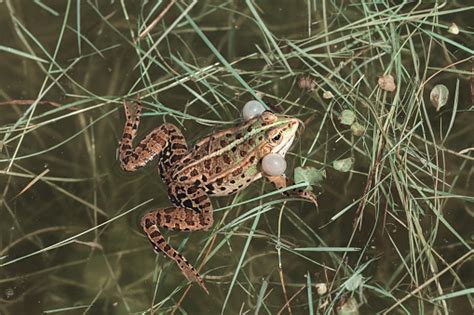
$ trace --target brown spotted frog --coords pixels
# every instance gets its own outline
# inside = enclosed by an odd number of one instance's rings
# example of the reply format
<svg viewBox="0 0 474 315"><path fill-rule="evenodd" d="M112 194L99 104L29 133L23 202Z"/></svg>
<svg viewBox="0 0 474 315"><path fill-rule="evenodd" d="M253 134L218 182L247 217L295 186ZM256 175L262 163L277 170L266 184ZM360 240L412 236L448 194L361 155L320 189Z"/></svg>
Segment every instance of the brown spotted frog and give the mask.
<svg viewBox="0 0 474 315"><path fill-rule="evenodd" d="M199 141L193 146L189 148L180 129L173 124L165 123L152 131L134 147L133 143L139 124L142 107L139 102L130 103L124 102L126 121L119 149L119 157L122 169L131 173L157 159L159 172L163 181L168 186L168 196L173 206L155 210L144 215L141 221L141 225L154 250L162 253L174 260L188 280L197 282L207 294L207 289L202 278L192 265L166 241L160 230L163 228L178 231L189 231L208 230L213 224L213 208L209 196L223 196L233 194L243 189L255 181L263 177L272 182L277 189L292 185L293 182L284 175L278 176L269 176L261 171L261 159L269 153L277 153L284 156L294 141L297 132L302 123L295 118L266 111L259 116L243 123L239 126L210 134ZM316 203L316 198L313 193L299 189L287 190L284 194L300 197Z"/></svg>

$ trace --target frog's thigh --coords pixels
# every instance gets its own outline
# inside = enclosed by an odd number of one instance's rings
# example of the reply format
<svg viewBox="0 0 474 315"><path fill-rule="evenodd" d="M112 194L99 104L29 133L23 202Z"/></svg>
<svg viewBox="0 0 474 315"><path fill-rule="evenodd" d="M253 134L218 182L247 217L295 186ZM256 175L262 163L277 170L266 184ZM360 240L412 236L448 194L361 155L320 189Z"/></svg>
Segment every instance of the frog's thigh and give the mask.
<svg viewBox="0 0 474 315"><path fill-rule="evenodd" d="M162 227L173 230L182 231L188 231L205 230L209 229L212 225L213 221L212 215L206 216L203 212L199 213L194 210L180 207L171 207L173 208L161 209L156 211L155 216L156 224Z"/></svg>
<svg viewBox="0 0 474 315"><path fill-rule="evenodd" d="M157 225L170 229L182 231L186 231L207 230L213 225L213 209L210 199L202 187L176 185L169 188L170 198L177 207L156 210L154 220Z"/></svg>

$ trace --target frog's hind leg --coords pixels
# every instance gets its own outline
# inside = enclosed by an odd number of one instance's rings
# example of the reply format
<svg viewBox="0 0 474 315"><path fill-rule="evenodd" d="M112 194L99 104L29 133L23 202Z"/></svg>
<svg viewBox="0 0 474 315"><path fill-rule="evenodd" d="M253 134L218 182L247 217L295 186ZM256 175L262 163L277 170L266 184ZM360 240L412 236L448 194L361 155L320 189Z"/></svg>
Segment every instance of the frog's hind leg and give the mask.
<svg viewBox="0 0 474 315"><path fill-rule="evenodd" d="M212 226L212 209L209 201L209 208L198 213L194 210L180 207L172 207L164 209L159 209L146 214L142 219L141 224L149 240L156 251L161 251L176 262L178 266L187 279L198 283L205 292L209 294L202 278L194 267L188 262L186 258L168 244L158 228L163 227L169 229L181 231L186 231L205 230Z"/></svg>
<svg viewBox="0 0 474 315"><path fill-rule="evenodd" d="M169 152L166 161L174 159L173 162L178 160L187 153L187 145L184 137L179 129L172 124L168 123L162 125L152 131L134 148L133 141L136 136L137 131L140 121L140 115L142 108L141 104L137 102L130 103L124 102L124 108L126 119L121 140L119 144L119 158L121 166L123 170L132 172L145 165L157 157L167 148L172 147L172 157ZM165 167L171 165L169 162Z"/></svg>

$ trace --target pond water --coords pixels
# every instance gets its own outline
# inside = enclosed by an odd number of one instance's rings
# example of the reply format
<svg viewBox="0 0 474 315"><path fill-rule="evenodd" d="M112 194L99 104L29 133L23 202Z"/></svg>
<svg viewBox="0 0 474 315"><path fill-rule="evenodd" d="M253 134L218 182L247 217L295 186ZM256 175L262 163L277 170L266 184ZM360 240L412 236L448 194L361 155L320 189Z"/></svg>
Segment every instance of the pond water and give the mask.
<svg viewBox="0 0 474 315"><path fill-rule="evenodd" d="M437 6L433 4L345 3L318 1L156 1L33 1L0 1L0 192L0 314L121 314L140 313L235 314L245 313L268 314L371 314L376 312L469 314L472 310L473 244L472 71L473 33L468 27L473 11L466 0ZM207 135L242 122L241 110L245 102L260 96L271 110L299 118L306 124L286 158L289 178L300 165L325 176L312 186L320 206L274 193L274 187L262 179L236 195L213 198L215 224L209 231L164 233L168 241L199 269L209 290L209 296L195 284L190 285L170 259L154 253L139 225L143 213L171 205L154 163L134 173L122 172L116 155L124 124L123 101L141 98L144 108L138 139L166 121L179 126L190 145ZM435 84L445 84L450 94L447 104L436 112L428 97ZM396 86L393 92L382 89L377 82L382 75L392 75ZM457 35L452 22L462 30Z"/></svg>

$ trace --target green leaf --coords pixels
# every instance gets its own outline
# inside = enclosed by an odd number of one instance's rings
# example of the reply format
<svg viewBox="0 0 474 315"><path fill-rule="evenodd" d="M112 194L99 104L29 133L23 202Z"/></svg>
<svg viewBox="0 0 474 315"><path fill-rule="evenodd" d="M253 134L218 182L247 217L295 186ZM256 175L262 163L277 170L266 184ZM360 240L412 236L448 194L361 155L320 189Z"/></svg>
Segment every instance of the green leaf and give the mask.
<svg viewBox="0 0 474 315"><path fill-rule="evenodd" d="M355 117L356 119L354 112L350 110L343 110L339 118L341 123L348 126L352 125L355 121Z"/></svg>
<svg viewBox="0 0 474 315"><path fill-rule="evenodd" d="M352 124L351 127L352 134L356 136L361 136L363 135L365 131L365 127L360 124L357 122L356 122Z"/></svg>
<svg viewBox="0 0 474 315"><path fill-rule="evenodd" d="M323 169L319 169L312 167L297 167L294 171L294 179L296 184L303 183L307 183L308 185L309 186L305 189L308 190L312 190L311 184L312 185L320 185L320 184L326 177L326 171Z"/></svg>
<svg viewBox="0 0 474 315"><path fill-rule="evenodd" d="M357 290L362 284L363 282L363 278L361 274L359 273L355 273L344 283L344 287L349 291L353 292Z"/></svg>
<svg viewBox="0 0 474 315"><path fill-rule="evenodd" d="M343 172L347 172L351 170L354 163L354 158L348 158L344 159L333 161L333 167L338 171Z"/></svg>

